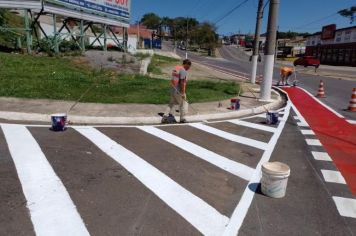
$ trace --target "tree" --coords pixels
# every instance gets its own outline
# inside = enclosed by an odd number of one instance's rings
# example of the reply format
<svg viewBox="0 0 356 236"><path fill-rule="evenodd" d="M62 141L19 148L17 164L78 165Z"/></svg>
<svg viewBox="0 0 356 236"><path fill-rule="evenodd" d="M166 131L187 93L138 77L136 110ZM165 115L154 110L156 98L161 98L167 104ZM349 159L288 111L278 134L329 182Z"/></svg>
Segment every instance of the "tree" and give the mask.
<svg viewBox="0 0 356 236"><path fill-rule="evenodd" d="M2 9L0 9L0 26L3 26L6 22L6 10Z"/></svg>
<svg viewBox="0 0 356 236"><path fill-rule="evenodd" d="M192 39L191 41L199 45L200 48L204 48L209 50L209 55L213 54L217 45L218 40L218 36L216 33L216 27L212 24L208 22L203 22L197 26L195 31L193 32L192 33Z"/></svg>
<svg viewBox="0 0 356 236"><path fill-rule="evenodd" d="M354 20L355 22L356 6L353 6L348 9L348 8L338 11L338 14L342 16L350 19L350 24L353 24Z"/></svg>
<svg viewBox="0 0 356 236"><path fill-rule="evenodd" d="M154 13L147 13L141 18L140 22L149 29L158 30L158 29L160 26L161 22L161 18L157 15Z"/></svg>

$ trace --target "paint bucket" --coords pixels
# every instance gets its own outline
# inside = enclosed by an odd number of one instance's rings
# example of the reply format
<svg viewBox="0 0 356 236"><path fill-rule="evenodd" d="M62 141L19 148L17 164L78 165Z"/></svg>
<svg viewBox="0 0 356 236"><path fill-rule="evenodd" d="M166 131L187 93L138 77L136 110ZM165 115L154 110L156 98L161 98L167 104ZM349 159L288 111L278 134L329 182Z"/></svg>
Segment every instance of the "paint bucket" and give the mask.
<svg viewBox="0 0 356 236"><path fill-rule="evenodd" d="M279 162L267 162L262 165L262 170L261 189L262 193L270 197L275 198L283 198L285 195L287 186L288 178L290 175L290 170L289 166L283 163Z"/></svg>
<svg viewBox="0 0 356 236"><path fill-rule="evenodd" d="M63 113L58 113L60 114L52 114L51 116L52 126L52 130L55 131L64 131L66 128L67 114Z"/></svg>
<svg viewBox="0 0 356 236"><path fill-rule="evenodd" d="M230 100L231 102L231 104L230 109L232 110L236 110L240 109L240 99L239 99L234 98Z"/></svg>
<svg viewBox="0 0 356 236"><path fill-rule="evenodd" d="M279 116L279 112L277 111L268 111L266 114L266 123L270 125L274 125L278 123Z"/></svg>

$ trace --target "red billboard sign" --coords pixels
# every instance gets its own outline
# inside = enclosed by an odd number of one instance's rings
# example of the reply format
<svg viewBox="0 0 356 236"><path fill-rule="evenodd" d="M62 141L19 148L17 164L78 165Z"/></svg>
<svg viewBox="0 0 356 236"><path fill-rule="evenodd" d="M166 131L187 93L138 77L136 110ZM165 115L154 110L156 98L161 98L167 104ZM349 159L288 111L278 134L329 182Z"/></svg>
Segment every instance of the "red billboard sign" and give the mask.
<svg viewBox="0 0 356 236"><path fill-rule="evenodd" d="M336 28L336 24L332 24L330 25L324 26L322 29L321 39L324 40L330 39L334 39L335 35Z"/></svg>

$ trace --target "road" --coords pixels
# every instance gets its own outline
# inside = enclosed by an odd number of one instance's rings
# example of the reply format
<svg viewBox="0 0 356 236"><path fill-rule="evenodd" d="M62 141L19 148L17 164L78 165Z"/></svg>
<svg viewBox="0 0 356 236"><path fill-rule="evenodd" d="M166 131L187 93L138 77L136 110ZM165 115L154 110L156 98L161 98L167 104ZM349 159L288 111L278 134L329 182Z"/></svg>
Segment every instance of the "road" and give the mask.
<svg viewBox="0 0 356 236"><path fill-rule="evenodd" d="M0 137L0 235L139 235L237 235L288 235L356 235L356 217L343 217L343 211L333 197L349 200L352 196L345 184L325 182L320 169L337 170L332 162L316 160L311 151L325 151L322 146L312 146L305 141L313 135L304 135L309 128L297 125L299 119L289 105L280 112L280 124L271 127L264 123L265 114L240 119L206 123L159 126L103 126L99 127L85 126L70 127L64 132L51 132L47 126L1 124ZM260 193L261 164L268 161L282 161L291 167L286 196L281 199L272 199Z"/></svg>
<svg viewBox="0 0 356 236"><path fill-rule="evenodd" d="M316 95L319 87L320 80L324 80L324 85L327 97L321 101L349 120L356 120L356 113L345 111L348 107L352 92L352 88L356 88L356 74L354 80L339 79L322 76L305 74L297 72L297 79L299 82L299 86L305 89L312 94ZM197 62L228 73L249 77L250 77L251 64L250 64L248 56L240 50L233 46L224 46L218 50L223 58L210 58L197 55L193 53L189 53L189 58ZM277 81L279 77L279 66L277 64L274 71L274 80ZM261 62L258 66L258 75L263 75L263 66ZM183 57L186 52L178 50L177 53ZM298 70L304 70L304 68L297 67ZM330 68L327 69L329 72Z"/></svg>
<svg viewBox="0 0 356 236"><path fill-rule="evenodd" d="M312 235L356 235L356 161L354 157L356 142L354 134L356 126L335 115L299 88L286 89L291 99L279 112L279 123L275 125L266 125L266 114L237 119L174 125L122 126L70 126L65 132L52 132L48 125L28 124L14 124L9 121L0 124L0 235L153 235ZM288 165L291 170L285 198L277 199L268 197L261 192L261 165L268 161L279 161ZM190 54L192 59L222 70L236 72L236 65L248 72L248 64L242 56L234 61L204 58ZM318 123L318 115L323 117Z"/></svg>

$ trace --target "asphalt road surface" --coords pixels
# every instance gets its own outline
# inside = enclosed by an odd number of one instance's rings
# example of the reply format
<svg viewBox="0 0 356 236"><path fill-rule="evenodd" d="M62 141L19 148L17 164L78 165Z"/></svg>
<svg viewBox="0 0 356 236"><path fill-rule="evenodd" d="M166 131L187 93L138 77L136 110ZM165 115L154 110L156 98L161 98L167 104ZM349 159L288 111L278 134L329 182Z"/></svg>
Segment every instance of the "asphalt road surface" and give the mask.
<svg viewBox="0 0 356 236"><path fill-rule="evenodd" d="M336 170L333 162L316 160L311 151L324 152L322 147L308 144L305 139L313 137L308 131L308 127L297 126L298 120L289 103L284 110L280 110L280 124L272 126L265 124L265 114L240 119L209 123L157 126L106 126L96 127L86 126L70 127L64 132L53 132L46 126L1 124L0 137L0 235L172 235L276 235L356 235L356 215L344 216L351 204L347 201L352 195L345 184L325 182L320 169ZM262 194L260 188L261 164L269 160L285 162L291 169L286 196L280 199L273 199Z"/></svg>

